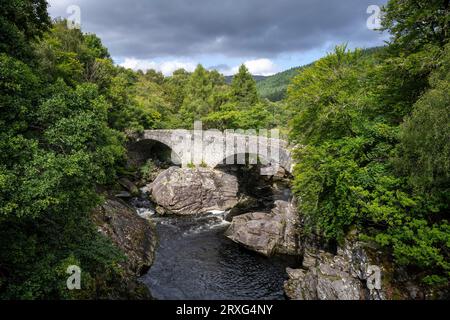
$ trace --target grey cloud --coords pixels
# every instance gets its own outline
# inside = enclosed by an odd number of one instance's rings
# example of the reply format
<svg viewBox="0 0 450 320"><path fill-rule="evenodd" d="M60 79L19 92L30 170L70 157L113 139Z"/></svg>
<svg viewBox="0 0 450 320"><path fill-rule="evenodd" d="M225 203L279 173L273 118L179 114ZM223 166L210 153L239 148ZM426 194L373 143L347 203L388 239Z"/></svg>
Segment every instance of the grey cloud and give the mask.
<svg viewBox="0 0 450 320"><path fill-rule="evenodd" d="M383 5L385 0L276 0L269 1L255 0L79 0L63 1L51 0L51 13L55 16L66 16L64 2L81 6L82 24L85 31L98 33L114 56L132 56L138 58L151 58L165 56L189 56L203 54L223 54L230 57L271 57L282 53L299 52L318 48L329 42L336 44L346 42L356 45L369 46L379 42L380 34L366 29L366 21L369 16L366 12L367 7L372 4Z"/></svg>

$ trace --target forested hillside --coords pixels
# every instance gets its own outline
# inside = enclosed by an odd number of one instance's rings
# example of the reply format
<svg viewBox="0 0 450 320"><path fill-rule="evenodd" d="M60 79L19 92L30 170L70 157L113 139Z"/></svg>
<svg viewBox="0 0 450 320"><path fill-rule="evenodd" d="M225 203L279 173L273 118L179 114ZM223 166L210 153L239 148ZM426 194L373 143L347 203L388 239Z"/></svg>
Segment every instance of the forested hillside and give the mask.
<svg viewBox="0 0 450 320"><path fill-rule="evenodd" d="M286 96L287 88L292 79L306 67L296 67L276 74L265 78L264 80L257 82L257 88L258 92L262 98L265 98L271 101L279 101L283 100Z"/></svg>

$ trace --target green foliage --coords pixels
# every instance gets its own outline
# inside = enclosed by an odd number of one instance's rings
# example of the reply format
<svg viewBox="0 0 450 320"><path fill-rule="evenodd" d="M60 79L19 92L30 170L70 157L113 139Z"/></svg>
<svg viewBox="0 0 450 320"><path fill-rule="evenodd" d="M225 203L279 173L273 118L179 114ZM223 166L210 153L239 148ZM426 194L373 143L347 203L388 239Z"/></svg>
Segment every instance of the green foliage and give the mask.
<svg viewBox="0 0 450 320"><path fill-rule="evenodd" d="M191 162L187 164L187 167L190 169L195 169L196 167L194 163Z"/></svg>
<svg viewBox="0 0 450 320"><path fill-rule="evenodd" d="M355 92L360 92L363 99L364 97L361 76L367 65L363 60L360 51L346 52L346 46L336 47L336 52L316 62L314 66L299 74L292 82L288 90L290 104L296 115L292 125L295 134L292 138L298 143L307 144L316 144L331 139L335 139L354 134L362 123L358 119L361 114L359 105L361 98Z"/></svg>
<svg viewBox="0 0 450 320"><path fill-rule="evenodd" d="M268 129L280 126L285 126L288 115L288 111L283 103L272 103L268 101L260 101L255 88L255 82L244 66L235 77L232 86L226 84L225 78L215 70L209 71L199 64L195 71L191 74L182 69L175 71L172 76L165 77L159 72L153 70L134 72L130 70L121 70L118 75L114 78L107 94L108 100L112 102L112 108L110 112L110 122L113 127L122 130L131 129L138 132L149 128L192 128L194 121L202 119L205 128L220 129Z"/></svg>
<svg viewBox="0 0 450 320"><path fill-rule="evenodd" d="M401 127L398 166L401 171L410 177L410 183L416 188L427 193L431 196L446 197L442 202L449 204L450 166L450 125L450 46L448 44L443 54L443 60L440 68L431 74L430 81L431 87L414 105L412 114L406 118ZM439 196L435 193L442 193Z"/></svg>
<svg viewBox="0 0 450 320"><path fill-rule="evenodd" d="M190 76L188 72L183 69L179 69L174 72L171 77L166 78L164 84L165 91L167 94L167 98L170 103L173 107L175 113L174 118L179 111L183 103L186 92L186 86Z"/></svg>
<svg viewBox="0 0 450 320"><path fill-rule="evenodd" d="M448 285L448 280L450 277L450 265L448 253L450 246L450 224L445 220L431 224L428 219L419 217L417 218L412 218L387 230L387 232L378 234L375 238L380 244L392 248L393 255L397 264L417 268L423 272L423 283L431 285Z"/></svg>
<svg viewBox="0 0 450 320"><path fill-rule="evenodd" d="M390 0L383 9L383 17L382 24L384 30L388 30L392 35L392 42L394 47L400 47L408 52L416 51L425 45L432 44L442 46L448 42L450 35L450 4L448 0Z"/></svg>
<svg viewBox="0 0 450 320"><path fill-rule="evenodd" d="M271 109L272 105L268 103L258 103L243 110L239 109L239 105L235 103L231 102L221 106L219 111L210 113L206 116L202 118L205 128L210 128L222 130L231 129L245 129L243 130L252 129L270 129L275 127L278 123L275 119L275 110Z"/></svg>
<svg viewBox="0 0 450 320"><path fill-rule="evenodd" d="M276 74L268 77L263 80L256 83L258 93L261 97L275 102L280 101L286 98L287 88L293 78L306 67L296 67Z"/></svg>
<svg viewBox="0 0 450 320"><path fill-rule="evenodd" d="M220 91L224 89L224 78L218 78L216 73L207 71L203 66L199 65L194 72L189 78L184 89L184 97L182 105L179 111L182 121L184 127L191 128L195 120L199 120L210 112L214 110L217 97Z"/></svg>
<svg viewBox="0 0 450 320"><path fill-rule="evenodd" d="M62 288L66 276L57 272L61 265L61 261L69 256L73 256L80 260L87 275L103 277L101 272L118 273L111 269L119 256L116 249L98 234L89 217L89 211L100 201L95 191L95 185L108 183L114 176L114 168L117 161L123 156L124 150L121 144L122 136L107 126L107 103L98 93L95 85L84 84L72 89L63 83L57 83L48 90L52 93L42 100L33 113L35 121L29 122L29 126L39 128L39 132L28 132L32 138L19 137L6 139L7 143L2 144L2 174L4 187L0 194L1 263L2 270L9 280L14 279L12 283L6 281L5 287L0 290L2 297L7 298L33 299L52 298L68 298L67 291ZM91 288L90 297L97 296L96 288ZM23 147L23 151L18 152L13 149ZM12 147L15 142L21 143Z"/></svg>
<svg viewBox="0 0 450 320"><path fill-rule="evenodd" d="M231 87L232 101L238 104L240 109L243 109L249 106L255 105L259 100L258 94L256 88L256 83L252 76L244 64L240 66L238 73L234 77L232 81Z"/></svg>
<svg viewBox="0 0 450 320"><path fill-rule="evenodd" d="M151 176L155 168L156 168L154 163L150 158L140 169L140 173L144 181L149 181L151 180Z"/></svg>
<svg viewBox="0 0 450 320"><path fill-rule="evenodd" d="M47 1L43 0L0 0L0 53L5 53L11 56L28 61L32 60L32 51L29 42L41 36L44 31L50 26L50 20L47 11Z"/></svg>
<svg viewBox="0 0 450 320"><path fill-rule="evenodd" d="M5 54L0 54L0 88L1 92L0 99L0 132L3 134L13 134L22 131L26 126L26 120L28 113L33 109L33 105L39 97L36 92L39 82L38 77L32 73L31 69L24 63Z"/></svg>
<svg viewBox="0 0 450 320"><path fill-rule="evenodd" d="M111 84L106 93L107 100L111 102L111 107L109 111L109 122L112 127L128 133L140 132L146 129L158 127L162 115L156 110L151 101L147 101L146 96L152 93L150 92L141 94L141 92L136 89L142 82L141 78L125 70L121 70L111 79Z"/></svg>
<svg viewBox="0 0 450 320"><path fill-rule="evenodd" d="M348 231L356 227L368 238L377 242L391 254L396 264L405 267L419 275L425 284L431 286L447 286L450 278L450 232L448 218L449 190L450 125L449 118L449 50L446 32L442 27L448 20L448 12L443 17L442 1L418 2L390 0L386 7L384 26L393 32L393 44L385 49L363 54L359 51L351 52L339 46L334 53L320 60L294 78L288 90L288 103L290 112L293 116L291 138L299 146L295 154L297 162L294 175L294 191L299 198L299 206L310 233L320 234L329 239L343 240Z"/></svg>
<svg viewBox="0 0 450 320"><path fill-rule="evenodd" d="M83 34L79 29L68 29L66 20L56 20L53 25L50 32L46 33L42 40L34 45L39 62L39 72L46 77L46 82L54 82L61 79L70 86L74 87L81 83L86 82L94 84L98 87L98 94L102 94L109 104L108 111L108 123L112 128L126 132L130 134L141 131L145 128L160 127L161 114L159 106L160 102L153 100L148 101L145 96L151 92L146 93L147 88L144 79L153 79L149 73L146 77L114 66L107 49L103 46L99 38L92 34ZM160 93L159 88L155 88L154 92Z"/></svg>
<svg viewBox="0 0 450 320"><path fill-rule="evenodd" d="M440 67L431 74L430 79L431 88L414 104L412 114L406 117L400 128L400 141L394 162L398 173L407 178L408 185L412 187L412 192L417 198L417 210L413 219L409 220L403 225L398 225L381 239L392 245L394 254L399 264L416 266L429 271L423 281L430 285L440 285L448 283L450 276L450 258L448 253L450 246L450 227L448 220L450 197L450 167L449 163L450 155L450 98L449 94L450 90L450 48L448 44L443 52Z"/></svg>
<svg viewBox="0 0 450 320"><path fill-rule="evenodd" d="M72 208L68 208L57 215L47 214L38 219L30 219L24 218L1 223L0 228L2 241L0 247L1 274L4 281L0 287L0 298L5 299L89 299L97 297L108 297L111 293L108 288L113 286L115 281L121 281L121 273L117 268L117 263L124 260L124 256L108 240L98 233L91 221L89 215ZM66 280L69 275L65 272L70 264L80 266L82 273L81 283L82 291L70 292L66 287Z"/></svg>
<svg viewBox="0 0 450 320"><path fill-rule="evenodd" d="M395 190L402 186L402 180L390 174L389 167L385 162L393 147L391 143L395 137L395 130L381 124L376 124L368 127L356 137L346 137L327 140L316 145L308 145L298 150L295 156L298 160L298 164L295 169L294 190L301 200L300 209L308 218L308 226L311 232L319 233L330 239L342 240L348 231L355 225L362 228L374 226L383 227L394 225L401 220L403 210L408 210L415 202L406 193Z"/></svg>
<svg viewBox="0 0 450 320"><path fill-rule="evenodd" d="M68 30L62 22L56 22L51 30L45 34L48 19L45 2L35 1L11 1L2 4L0 23L11 22L7 30L16 32L16 36L9 34L10 39L25 39L31 43L3 43L0 58L0 187L0 297L10 299L95 298L109 296L113 281L121 282L122 273L117 267L123 256L109 241L98 233L91 219L90 212L101 200L96 192L96 186L109 183L115 178L115 169L124 156L123 135L108 125L108 112L111 108L111 103L102 93L108 88L114 68L99 40L94 36L86 36L77 31ZM71 294L65 287L67 276L65 270L69 264L78 264L83 270L82 285L84 290ZM35 58L28 52L35 48ZM44 34L42 41L35 38Z"/></svg>

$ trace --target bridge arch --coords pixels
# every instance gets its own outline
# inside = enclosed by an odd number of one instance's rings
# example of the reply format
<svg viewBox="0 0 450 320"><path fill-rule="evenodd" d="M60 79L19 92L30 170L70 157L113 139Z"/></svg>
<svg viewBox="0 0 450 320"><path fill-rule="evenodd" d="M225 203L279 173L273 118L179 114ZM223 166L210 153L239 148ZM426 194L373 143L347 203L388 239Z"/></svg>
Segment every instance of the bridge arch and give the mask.
<svg viewBox="0 0 450 320"><path fill-rule="evenodd" d="M172 144L166 139L160 139L157 137L148 137L142 136L137 138L133 145L132 150L137 149L141 155L141 157L145 157L147 159L151 158L155 158L155 154L160 161L163 160L165 161L170 160L172 164L181 166L182 162L182 154L177 152L174 149ZM162 152L159 150L155 153L155 149L159 149L161 145L166 149Z"/></svg>
<svg viewBox="0 0 450 320"><path fill-rule="evenodd" d="M267 139L259 141L257 136L233 133L226 136L219 131L208 131L202 132L200 138L190 131L180 129L178 130L146 130L137 140L138 142L146 140L155 141L163 144L172 150L172 162L178 165L185 165L193 163L199 164L204 163L210 167L214 168L222 164L227 164L226 159L244 154L248 154L255 158L261 158L263 165L268 165L267 170L270 166L272 171L277 172L279 167L283 168L287 172L292 173L292 164L290 152L285 141L278 139ZM232 146L228 145L230 140L232 138ZM228 139L226 144L224 139ZM199 142L202 145L198 147ZM266 175L271 175L270 172ZM173 161L177 159L180 161Z"/></svg>

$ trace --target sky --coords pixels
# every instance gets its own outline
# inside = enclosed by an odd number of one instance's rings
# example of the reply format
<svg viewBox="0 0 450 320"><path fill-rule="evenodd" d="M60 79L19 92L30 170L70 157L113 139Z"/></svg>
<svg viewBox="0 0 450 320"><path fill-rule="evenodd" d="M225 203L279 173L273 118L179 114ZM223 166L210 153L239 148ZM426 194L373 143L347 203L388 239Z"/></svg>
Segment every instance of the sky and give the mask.
<svg viewBox="0 0 450 320"><path fill-rule="evenodd" d="M310 63L324 56L337 45L346 43L349 48L366 48L382 45L389 38L387 34L368 28L368 22L373 24L377 6L385 4L387 0L204 0L48 0L50 16L55 17L69 18L80 23L83 32L97 34L108 49L116 64L136 70L156 69L169 76L175 69L183 68L192 72L199 63L208 68L217 70L226 75L234 74L243 62L252 74L266 76L295 67Z"/></svg>

